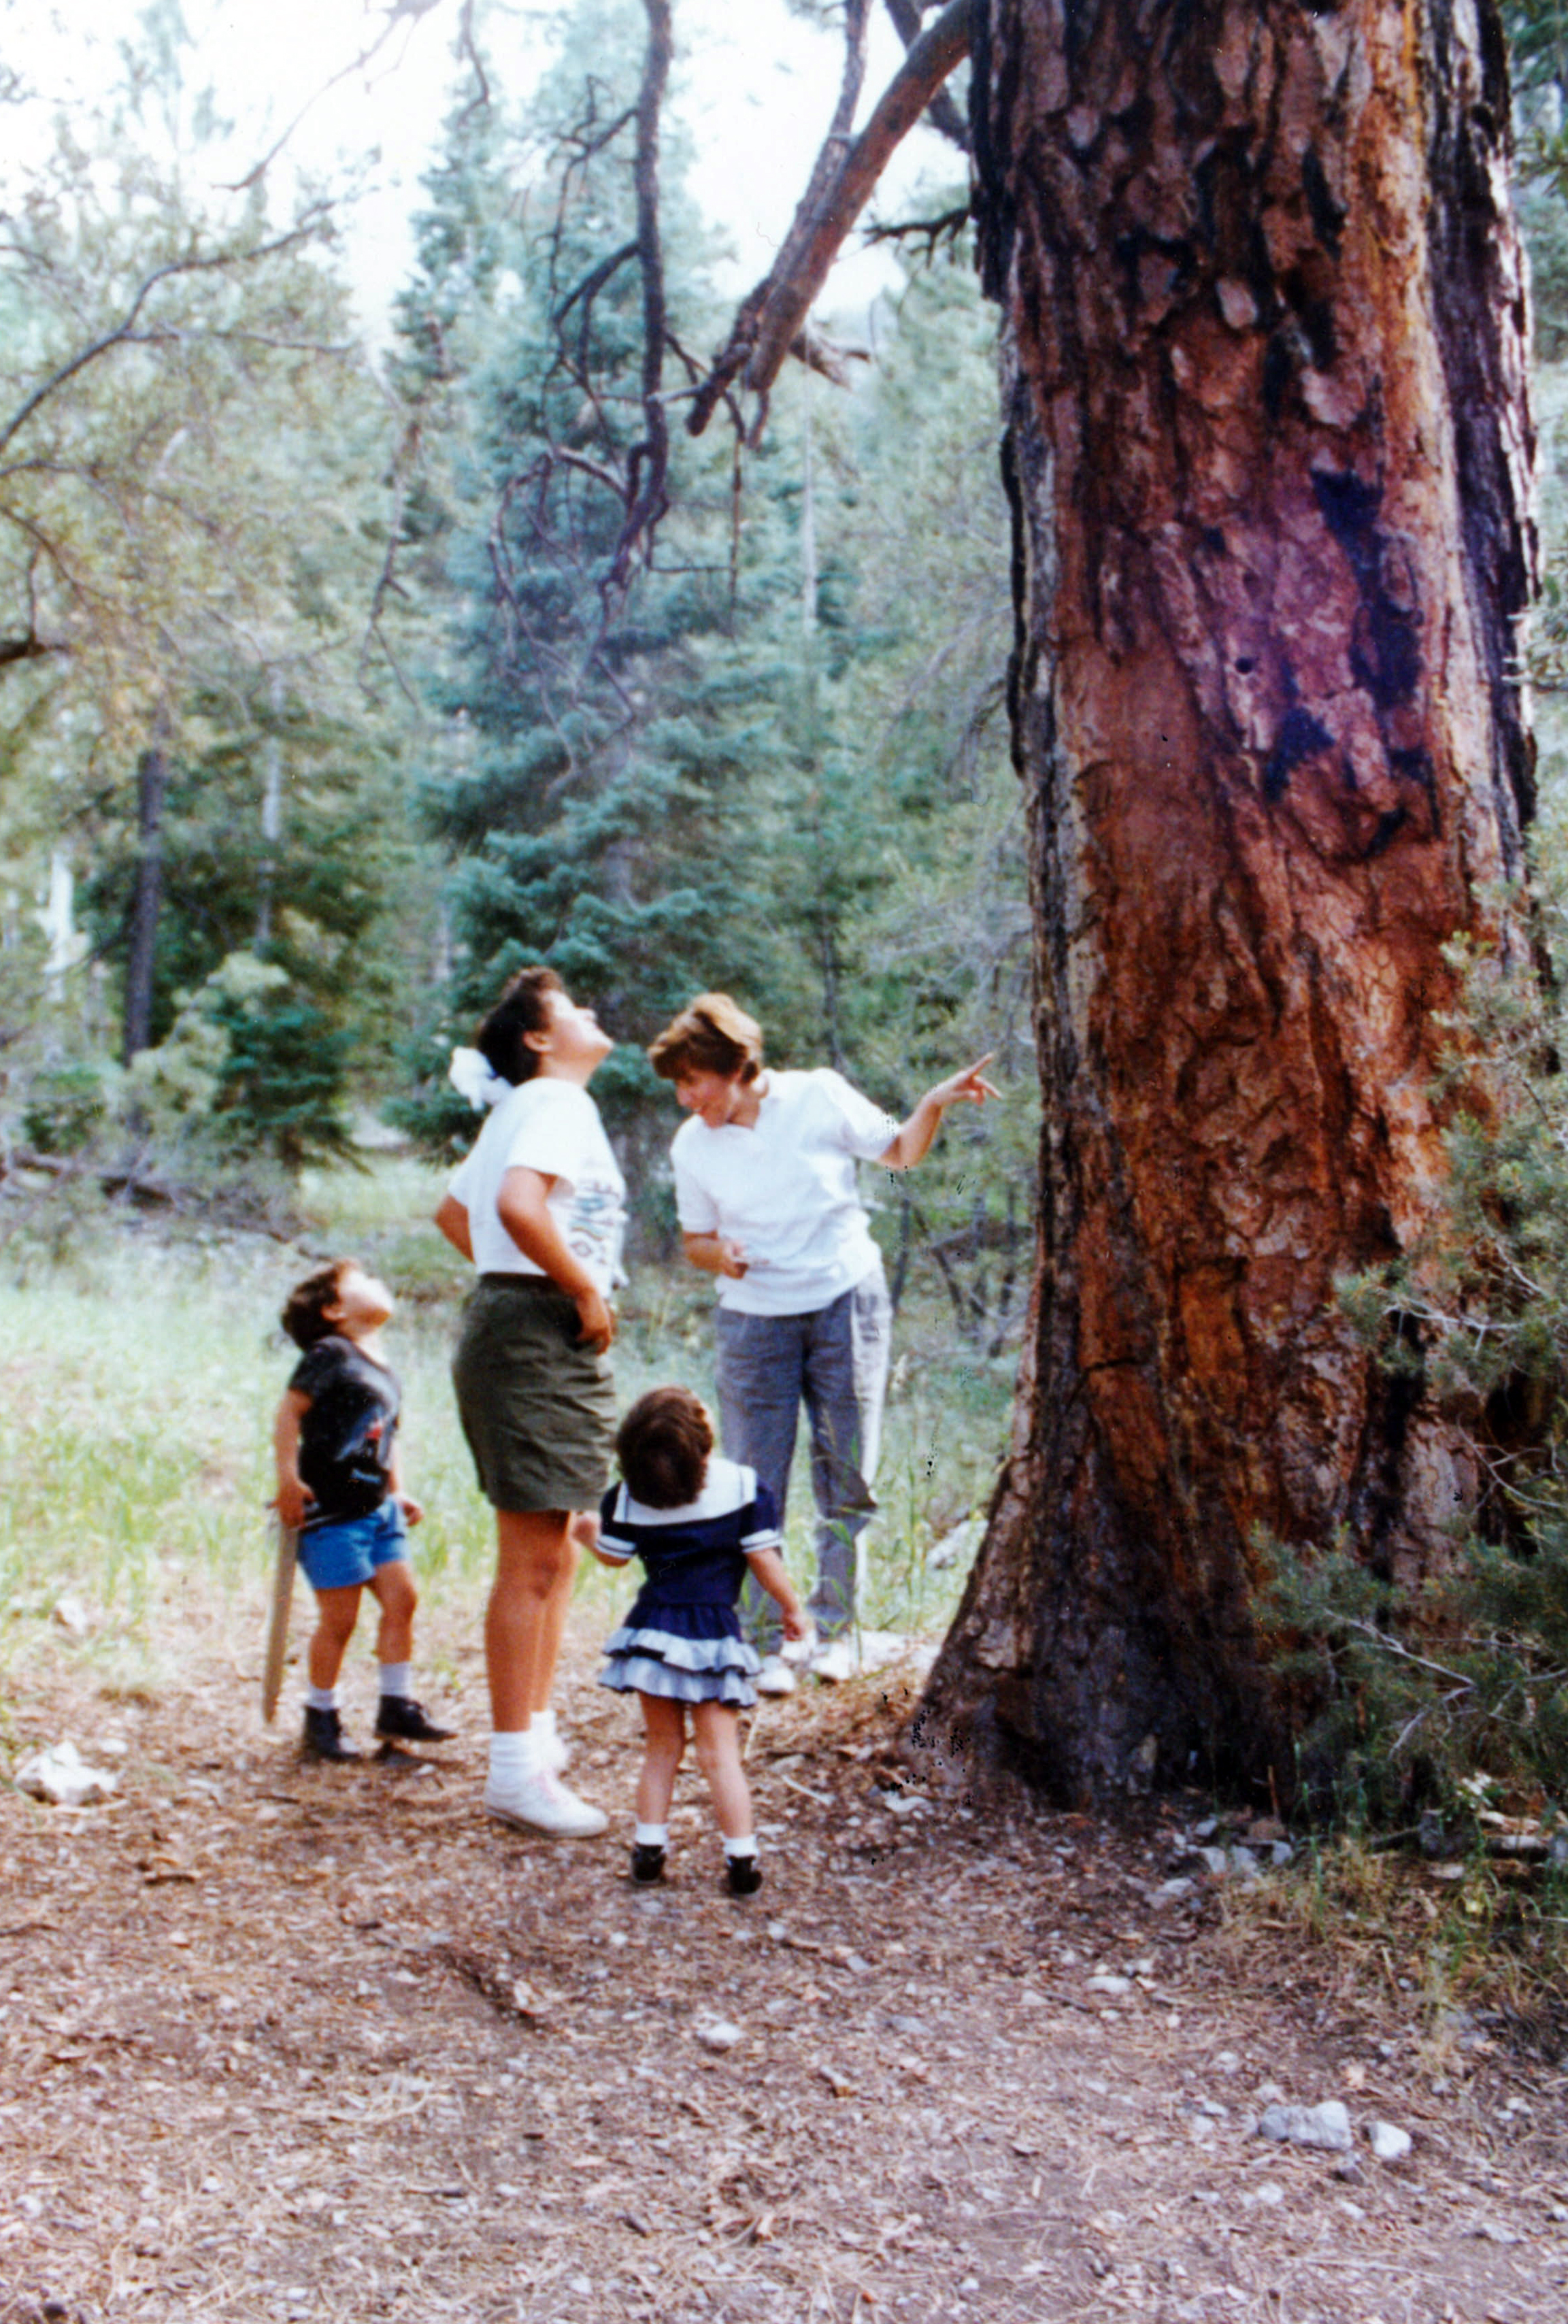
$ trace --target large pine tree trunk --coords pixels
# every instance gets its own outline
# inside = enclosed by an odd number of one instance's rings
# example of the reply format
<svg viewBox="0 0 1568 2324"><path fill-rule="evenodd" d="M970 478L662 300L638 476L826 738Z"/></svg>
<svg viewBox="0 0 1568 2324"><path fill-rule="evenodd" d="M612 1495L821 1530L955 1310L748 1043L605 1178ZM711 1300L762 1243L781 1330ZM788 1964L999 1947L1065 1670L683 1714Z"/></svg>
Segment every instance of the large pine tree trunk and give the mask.
<svg viewBox="0 0 1568 2324"><path fill-rule="evenodd" d="M1335 1308L1335 1277L1412 1249L1444 1164L1430 1090L1454 982L1443 949L1456 934L1497 927L1499 883L1518 881L1532 761L1515 669L1515 624L1531 583L1525 289L1507 195L1507 67L1493 0L992 0L979 10L973 108L986 281L1004 309L1008 467L1017 539L1016 757L1030 808L1046 1113L1038 1264L1014 1444L977 1569L932 1683L932 1702L1065 1798L1119 1785L1150 1735L1167 1775L1202 1758L1289 1786L1288 1738L1255 1645L1256 1529L1305 1545L1344 1536L1383 1570L1413 1579L1444 1554L1445 1526L1476 1485L1462 1436L1422 1391L1379 1371Z"/></svg>

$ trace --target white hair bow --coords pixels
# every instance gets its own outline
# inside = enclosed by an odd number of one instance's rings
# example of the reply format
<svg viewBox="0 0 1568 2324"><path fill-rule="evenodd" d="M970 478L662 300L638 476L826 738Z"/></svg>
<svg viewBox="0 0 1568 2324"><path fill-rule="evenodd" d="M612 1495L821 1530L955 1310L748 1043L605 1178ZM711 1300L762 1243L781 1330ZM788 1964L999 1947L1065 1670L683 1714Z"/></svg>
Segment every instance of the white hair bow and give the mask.
<svg viewBox="0 0 1568 2324"><path fill-rule="evenodd" d="M483 1054L476 1049L460 1047L453 1050L448 1073L449 1081L476 1111L483 1111L495 1105L510 1093L513 1085L495 1072Z"/></svg>

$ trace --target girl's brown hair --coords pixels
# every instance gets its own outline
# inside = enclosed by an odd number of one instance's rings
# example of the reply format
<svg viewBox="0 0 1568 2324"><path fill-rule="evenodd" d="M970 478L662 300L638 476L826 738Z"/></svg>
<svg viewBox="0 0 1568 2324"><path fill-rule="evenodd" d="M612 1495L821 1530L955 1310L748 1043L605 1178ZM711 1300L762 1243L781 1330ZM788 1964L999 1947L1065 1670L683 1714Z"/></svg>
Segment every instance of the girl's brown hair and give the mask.
<svg viewBox="0 0 1568 2324"><path fill-rule="evenodd" d="M706 1407L691 1391L677 1386L647 1391L628 1411L616 1435L615 1448L624 1480L634 1499L653 1509L678 1508L695 1500L700 1493L714 1445L713 1427Z"/></svg>
<svg viewBox="0 0 1568 2324"><path fill-rule="evenodd" d="M760 1026L725 993L703 993L680 1012L650 1047L647 1054L657 1075L673 1082L690 1071L710 1071L727 1077L738 1073L743 1084L754 1082L761 1069L762 1037Z"/></svg>
<svg viewBox="0 0 1568 2324"><path fill-rule="evenodd" d="M552 1018L548 995L564 991L561 979L552 968L540 964L524 968L513 975L480 1028L475 1045L496 1074L515 1086L530 1081L537 1072L540 1056L526 1042L524 1035L549 1031Z"/></svg>

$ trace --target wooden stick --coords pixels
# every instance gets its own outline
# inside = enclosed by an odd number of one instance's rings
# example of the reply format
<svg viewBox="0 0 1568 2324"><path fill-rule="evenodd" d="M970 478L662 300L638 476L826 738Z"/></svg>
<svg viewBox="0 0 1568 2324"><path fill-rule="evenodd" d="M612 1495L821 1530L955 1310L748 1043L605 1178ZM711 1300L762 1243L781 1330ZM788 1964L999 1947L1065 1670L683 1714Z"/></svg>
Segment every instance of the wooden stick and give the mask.
<svg viewBox="0 0 1568 2324"><path fill-rule="evenodd" d="M271 1726L274 1719L281 1692L288 1646L290 1619L299 1537L296 1530L273 1518L276 1545L273 1590L262 1687L263 1722Z"/></svg>

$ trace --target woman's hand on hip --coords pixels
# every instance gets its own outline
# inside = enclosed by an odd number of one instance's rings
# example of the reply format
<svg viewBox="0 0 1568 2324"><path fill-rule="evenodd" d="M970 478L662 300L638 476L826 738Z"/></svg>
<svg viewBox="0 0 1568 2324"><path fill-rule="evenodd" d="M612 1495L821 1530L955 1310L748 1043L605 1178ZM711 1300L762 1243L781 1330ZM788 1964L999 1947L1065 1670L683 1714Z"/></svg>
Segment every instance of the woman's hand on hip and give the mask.
<svg viewBox="0 0 1568 2324"><path fill-rule="evenodd" d="M596 1288L590 1286L574 1296L580 1323L580 1340L595 1353L606 1352L615 1337L616 1323L613 1311Z"/></svg>

